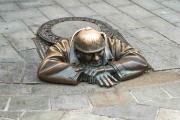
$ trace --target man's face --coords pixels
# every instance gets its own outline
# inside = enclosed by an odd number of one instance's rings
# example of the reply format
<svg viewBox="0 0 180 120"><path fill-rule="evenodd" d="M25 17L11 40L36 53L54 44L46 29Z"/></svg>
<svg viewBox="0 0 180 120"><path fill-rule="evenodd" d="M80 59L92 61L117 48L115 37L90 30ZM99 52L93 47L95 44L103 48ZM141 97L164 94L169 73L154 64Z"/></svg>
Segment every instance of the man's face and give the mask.
<svg viewBox="0 0 180 120"><path fill-rule="evenodd" d="M103 50L93 53L84 53L77 50L76 51L76 55L80 62L86 65L94 67L101 66L103 62L104 54L105 54L104 49Z"/></svg>

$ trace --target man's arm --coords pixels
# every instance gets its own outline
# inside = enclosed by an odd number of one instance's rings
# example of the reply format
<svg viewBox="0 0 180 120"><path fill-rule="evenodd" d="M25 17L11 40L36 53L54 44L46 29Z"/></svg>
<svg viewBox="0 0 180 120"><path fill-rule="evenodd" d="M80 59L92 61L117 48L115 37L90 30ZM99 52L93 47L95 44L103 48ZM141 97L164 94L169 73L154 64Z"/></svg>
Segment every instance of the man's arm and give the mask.
<svg viewBox="0 0 180 120"><path fill-rule="evenodd" d="M148 64L144 57L142 57L139 53L139 51L133 48L129 45L117 39L115 40L114 41L114 45L112 47L116 48L114 50L112 48L110 49L114 51L113 55L115 57L115 61L110 62L109 64L115 69L116 73L116 75L120 78L117 78L121 81L133 78L142 74L148 68ZM112 41L113 39L109 40Z"/></svg>
<svg viewBox="0 0 180 120"><path fill-rule="evenodd" d="M46 57L44 59L40 65L38 70L37 75L42 81L53 83L71 84L74 85L79 83L80 79L79 77L81 73L81 68L73 64L68 63L67 60L67 52L68 42L64 40L60 43L56 44L48 49Z"/></svg>

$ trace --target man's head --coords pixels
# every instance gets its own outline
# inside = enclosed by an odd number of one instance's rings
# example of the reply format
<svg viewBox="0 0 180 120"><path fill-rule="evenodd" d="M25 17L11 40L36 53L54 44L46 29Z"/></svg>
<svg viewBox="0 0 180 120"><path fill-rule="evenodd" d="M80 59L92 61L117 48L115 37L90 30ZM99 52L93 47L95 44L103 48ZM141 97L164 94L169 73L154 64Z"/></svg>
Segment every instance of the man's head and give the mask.
<svg viewBox="0 0 180 120"><path fill-rule="evenodd" d="M105 41L102 36L101 33L93 29L88 27L88 28L82 30L77 33L74 37L74 47L77 57L80 61L81 62L87 65L92 66L98 66L102 65L104 54L105 45Z"/></svg>

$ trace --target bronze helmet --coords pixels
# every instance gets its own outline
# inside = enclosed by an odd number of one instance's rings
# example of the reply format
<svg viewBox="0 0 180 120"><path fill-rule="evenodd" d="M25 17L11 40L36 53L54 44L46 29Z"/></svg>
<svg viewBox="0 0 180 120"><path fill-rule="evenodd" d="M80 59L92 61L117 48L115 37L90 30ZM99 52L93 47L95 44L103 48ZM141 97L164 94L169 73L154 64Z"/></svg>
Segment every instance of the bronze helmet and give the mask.
<svg viewBox="0 0 180 120"><path fill-rule="evenodd" d="M94 53L100 51L105 48L105 41L102 36L101 33L89 27L86 28L81 30L74 36L74 48L84 53Z"/></svg>

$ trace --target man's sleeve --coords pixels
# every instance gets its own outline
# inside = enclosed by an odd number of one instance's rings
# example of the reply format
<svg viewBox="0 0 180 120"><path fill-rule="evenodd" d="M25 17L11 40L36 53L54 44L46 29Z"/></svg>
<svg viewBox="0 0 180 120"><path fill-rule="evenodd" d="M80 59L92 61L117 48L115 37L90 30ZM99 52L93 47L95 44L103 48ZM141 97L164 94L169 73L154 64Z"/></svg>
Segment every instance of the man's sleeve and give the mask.
<svg viewBox="0 0 180 120"><path fill-rule="evenodd" d="M110 42L111 44L113 41L113 44L110 48L115 59L115 61L111 62L110 65L112 65L116 72L116 74L119 78L120 80L124 80L133 78L142 74L149 67L147 62L144 57L142 57L139 53L139 51L133 48L128 44L121 41L117 39L115 40L111 39Z"/></svg>
<svg viewBox="0 0 180 120"><path fill-rule="evenodd" d="M74 84L78 84L80 80L79 77L81 73L80 71L80 67L76 66L73 64L68 63L67 56L68 55L67 50L68 43L65 41L62 45L62 43L55 44L55 45L50 47L47 51L47 55L46 56L40 65L38 70L37 75L42 81L54 83L71 84L76 85Z"/></svg>

